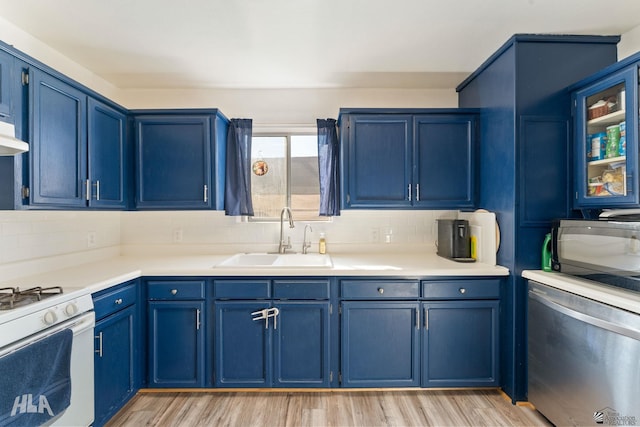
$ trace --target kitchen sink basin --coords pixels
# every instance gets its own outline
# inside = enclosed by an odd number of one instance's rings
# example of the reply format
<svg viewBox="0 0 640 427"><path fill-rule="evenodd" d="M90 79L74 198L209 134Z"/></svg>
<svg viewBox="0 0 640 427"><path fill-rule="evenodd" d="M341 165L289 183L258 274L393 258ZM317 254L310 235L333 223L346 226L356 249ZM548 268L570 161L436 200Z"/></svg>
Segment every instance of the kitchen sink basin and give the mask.
<svg viewBox="0 0 640 427"><path fill-rule="evenodd" d="M287 254L259 253L240 253L232 256L219 263L214 267L241 268L331 268L333 265L330 255L314 254L299 254L295 253Z"/></svg>

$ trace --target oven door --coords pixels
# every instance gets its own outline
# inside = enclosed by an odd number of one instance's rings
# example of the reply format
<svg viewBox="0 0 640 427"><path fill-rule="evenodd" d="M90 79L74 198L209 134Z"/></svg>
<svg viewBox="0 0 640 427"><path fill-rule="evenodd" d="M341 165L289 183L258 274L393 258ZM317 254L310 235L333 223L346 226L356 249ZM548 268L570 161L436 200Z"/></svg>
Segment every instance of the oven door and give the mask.
<svg viewBox="0 0 640 427"><path fill-rule="evenodd" d="M70 329L73 334L70 363L71 391L70 404L61 416L55 419L51 425L58 426L88 426L93 423L94 415L94 385L93 381L94 375L93 357L95 315L92 311L61 323L34 335L0 349L0 358L8 354L26 347L65 329Z"/></svg>

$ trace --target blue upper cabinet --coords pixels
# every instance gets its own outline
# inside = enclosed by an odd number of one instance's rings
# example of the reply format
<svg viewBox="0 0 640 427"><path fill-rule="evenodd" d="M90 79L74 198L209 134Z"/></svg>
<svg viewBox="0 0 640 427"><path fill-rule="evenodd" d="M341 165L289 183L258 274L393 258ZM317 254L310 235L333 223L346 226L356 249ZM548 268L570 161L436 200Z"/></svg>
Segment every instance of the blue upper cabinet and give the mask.
<svg viewBox="0 0 640 427"><path fill-rule="evenodd" d="M128 164L126 130L126 116L121 112L93 98L88 98L88 179L86 183L86 192L89 206L104 208L110 207L117 208L125 208L127 203L126 194L126 172Z"/></svg>
<svg viewBox="0 0 640 427"><path fill-rule="evenodd" d="M352 208L363 207L410 207L409 189L411 181L412 161L411 152L413 144L412 137L412 118L408 115L353 115L346 120L347 129L341 128L347 138L343 138L345 153L348 159L344 176L346 184L343 193L346 198L344 206Z"/></svg>
<svg viewBox="0 0 640 427"><path fill-rule="evenodd" d="M0 121L11 121L12 112L11 95L11 82L12 80L14 59L12 55L0 49Z"/></svg>
<svg viewBox="0 0 640 427"><path fill-rule="evenodd" d="M146 110L134 112L136 164L136 208L141 209L223 209L224 183L225 142L228 120L216 110Z"/></svg>
<svg viewBox="0 0 640 427"><path fill-rule="evenodd" d="M469 208L474 207L476 118L475 114L434 114L415 116L414 121L414 136L415 140L414 153L415 164L414 168L415 198L414 205L427 208Z"/></svg>
<svg viewBox="0 0 640 427"><path fill-rule="evenodd" d="M574 153L575 165L574 188L574 208L636 207L640 205L638 167L638 64L639 54L598 74L596 80L578 87L574 92L575 120L575 130Z"/></svg>
<svg viewBox="0 0 640 427"><path fill-rule="evenodd" d="M127 160L126 117L123 112L93 98L83 91L56 77L36 68L28 66L22 70L24 83L28 83L29 154L28 178L23 178L23 185L30 190L23 194L23 203L34 208L77 208L124 209L127 203L126 192Z"/></svg>
<svg viewBox="0 0 640 427"><path fill-rule="evenodd" d="M30 73L30 146L31 165L30 176L31 187L30 196L30 204L34 206L81 207L86 205L85 187L86 171L86 110L87 95L74 87L40 70L33 68Z"/></svg>
<svg viewBox="0 0 640 427"><path fill-rule="evenodd" d="M404 109L368 109L360 110L342 109L340 122L342 153L342 165L343 207L348 208L395 208L399 209L418 208L432 209L437 208L448 209L474 207L474 171L476 136L476 112L471 110L449 109L408 110Z"/></svg>

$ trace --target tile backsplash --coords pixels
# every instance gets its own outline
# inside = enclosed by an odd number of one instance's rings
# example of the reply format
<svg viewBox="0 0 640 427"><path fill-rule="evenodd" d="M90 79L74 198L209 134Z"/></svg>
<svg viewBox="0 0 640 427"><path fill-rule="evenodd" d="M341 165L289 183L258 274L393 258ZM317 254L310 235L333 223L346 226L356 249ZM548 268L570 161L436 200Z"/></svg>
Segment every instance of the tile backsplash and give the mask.
<svg viewBox="0 0 640 427"><path fill-rule="evenodd" d="M269 251L277 249L280 230L280 222L247 222L235 217L226 217L223 212L190 211L186 212L138 212L123 212L121 230L121 244L126 247L139 246L170 246L179 250L179 246L196 245L214 246L222 252L231 250L246 251ZM381 251L404 246L432 246L434 241L433 232L435 219L446 213L442 211L352 211L342 211L342 215L325 222L296 222L296 227L292 229L285 225L285 238L290 237L294 251L300 252L306 223L311 226L312 231L309 236L312 243L311 252L317 251L317 243L321 232L325 234L330 251L371 250Z"/></svg>
<svg viewBox="0 0 640 427"><path fill-rule="evenodd" d="M60 255L65 255L89 250L120 246L121 212L49 211L0 211L0 264L4 264Z"/></svg>
<svg viewBox="0 0 640 427"><path fill-rule="evenodd" d="M0 211L0 265L102 249L122 249L121 251L158 247L178 251L187 247L205 248L212 251L225 252L229 250L252 251L269 251L277 248L279 237L279 223L245 222L235 217L228 217L218 211L174 211L150 212L146 211L124 212L94 211ZM449 211L363 211L349 210L327 222L311 222L312 252L316 251L320 232L325 233L330 251L366 250L380 251L419 246L433 247L434 220ZM291 236L294 251L300 251L306 222L298 222L294 229L285 228L285 236Z"/></svg>

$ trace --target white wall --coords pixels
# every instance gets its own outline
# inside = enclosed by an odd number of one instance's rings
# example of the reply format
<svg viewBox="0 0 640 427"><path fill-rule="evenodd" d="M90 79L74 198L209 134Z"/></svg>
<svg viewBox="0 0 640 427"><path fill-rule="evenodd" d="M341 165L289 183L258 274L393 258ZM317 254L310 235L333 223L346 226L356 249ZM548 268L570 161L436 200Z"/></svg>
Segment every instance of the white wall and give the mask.
<svg viewBox="0 0 640 427"><path fill-rule="evenodd" d="M122 104L130 108L162 108L217 107L229 118L252 118L255 124L280 124L315 125L316 118L337 118L340 107L417 107L457 107L457 93L452 89L324 89L268 89L240 90L235 89L169 90L125 90L120 99Z"/></svg>
<svg viewBox="0 0 640 427"><path fill-rule="evenodd" d="M640 26L638 26L633 29L621 35L621 40L618 44L618 59L620 60L625 58L640 51Z"/></svg>
<svg viewBox="0 0 640 427"><path fill-rule="evenodd" d="M120 212L90 212L68 211L0 211L0 264L26 261L31 259L76 253L89 249L96 250L119 246L120 242ZM88 240L88 233L95 233L95 244L90 246Z"/></svg>

